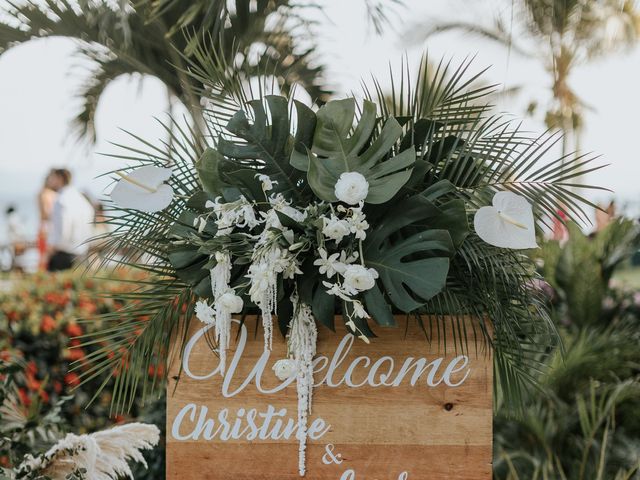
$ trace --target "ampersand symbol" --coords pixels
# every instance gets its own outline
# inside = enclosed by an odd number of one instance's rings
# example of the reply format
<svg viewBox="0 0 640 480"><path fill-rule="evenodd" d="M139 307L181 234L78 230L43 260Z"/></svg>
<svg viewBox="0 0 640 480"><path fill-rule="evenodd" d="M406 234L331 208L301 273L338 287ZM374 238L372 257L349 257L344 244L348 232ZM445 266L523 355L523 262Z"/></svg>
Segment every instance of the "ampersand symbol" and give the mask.
<svg viewBox="0 0 640 480"><path fill-rule="evenodd" d="M325 453L322 458L322 460L325 465L334 464L341 464L343 460L342 459L342 455L339 453L335 454L333 453L335 448L333 444L327 444L325 447Z"/></svg>

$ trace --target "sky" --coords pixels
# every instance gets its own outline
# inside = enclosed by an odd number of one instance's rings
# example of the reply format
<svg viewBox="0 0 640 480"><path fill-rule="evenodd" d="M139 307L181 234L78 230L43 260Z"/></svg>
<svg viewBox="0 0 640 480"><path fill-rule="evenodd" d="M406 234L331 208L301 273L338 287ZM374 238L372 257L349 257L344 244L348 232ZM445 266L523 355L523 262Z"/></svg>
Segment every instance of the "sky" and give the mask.
<svg viewBox="0 0 640 480"><path fill-rule="evenodd" d="M99 104L96 121L98 137L96 144L78 143L69 125L79 107L75 93L85 78L86 68L73 56L74 44L64 38L33 41L10 50L0 57L0 207L3 211L8 203L18 203L32 230L35 224L35 196L48 169L55 166L65 166L73 171L77 185L97 197L108 191L108 180L95 178L105 171L122 167L123 163L103 155L117 151L110 142L132 144L124 130L153 141L164 137L157 118L167 118L168 100L164 84L153 78L121 78L110 86ZM514 115L515 121L523 116L526 105L534 98L543 105L548 101L549 79L539 63L521 58L492 43L461 33L449 33L434 37L425 42L411 43L406 38L407 33L419 33L430 21L459 19L482 19L490 22L497 9L510 8L511 2L504 0L465 1L461 0L406 0L392 17L394 28L386 28L383 35L377 36L367 22L363 1L322 0L323 10L309 13L318 23L319 60L327 66L326 80L340 98L353 91L360 92L360 80L372 74L388 86L389 65L396 69L403 55L416 67L420 57L427 49L431 59L452 58L455 63L475 54L473 65L477 71L490 67L484 78L486 83L524 86L519 96L501 101L498 108ZM640 167L636 146L640 105L640 48L576 69L571 83L579 94L594 108L586 114L586 127L581 149L600 154L602 163L611 164L606 169L587 177L586 182L609 187L632 214L638 213L640 201ZM524 118L525 129L541 133L545 128L541 119ZM613 194L597 193L591 197L598 201L608 201ZM180 114L179 105L173 112Z"/></svg>

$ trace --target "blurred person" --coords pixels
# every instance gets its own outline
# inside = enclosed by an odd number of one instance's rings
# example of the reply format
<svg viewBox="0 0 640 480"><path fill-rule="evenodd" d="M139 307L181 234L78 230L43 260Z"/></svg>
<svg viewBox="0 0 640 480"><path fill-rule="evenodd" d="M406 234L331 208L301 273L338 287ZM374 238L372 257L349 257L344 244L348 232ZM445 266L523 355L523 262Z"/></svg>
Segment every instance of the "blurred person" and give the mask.
<svg viewBox="0 0 640 480"><path fill-rule="evenodd" d="M40 217L37 240L37 244L39 255L39 270L46 270L48 258L47 253L47 240L51 227L51 218L57 194L52 187L53 178L54 174L54 170L50 170L45 179L43 186L38 195L38 202Z"/></svg>
<svg viewBox="0 0 640 480"><path fill-rule="evenodd" d="M602 231L604 229L612 222L616 215L616 205L614 200L611 200L607 207L601 206L598 210L597 208L595 214L596 226L596 232Z"/></svg>
<svg viewBox="0 0 640 480"><path fill-rule="evenodd" d="M26 239L24 227L24 223L15 206L11 205L6 209L7 234L9 245L9 249L11 258L10 265L10 270L22 270L20 260L26 250Z"/></svg>
<svg viewBox="0 0 640 480"><path fill-rule="evenodd" d="M98 201L93 204L95 212L92 240L90 243L90 251L99 254L104 248L108 240L107 236L111 231L110 225L107 223L107 217L105 216L104 205Z"/></svg>
<svg viewBox="0 0 640 480"><path fill-rule="evenodd" d="M77 259L87 254L89 247L86 241L93 235L94 209L90 202L76 187L71 184L71 173L66 169L56 169L52 171L50 185L57 195L53 208L51 218L51 229L49 241L49 250L48 271L55 271L65 270L71 268Z"/></svg>

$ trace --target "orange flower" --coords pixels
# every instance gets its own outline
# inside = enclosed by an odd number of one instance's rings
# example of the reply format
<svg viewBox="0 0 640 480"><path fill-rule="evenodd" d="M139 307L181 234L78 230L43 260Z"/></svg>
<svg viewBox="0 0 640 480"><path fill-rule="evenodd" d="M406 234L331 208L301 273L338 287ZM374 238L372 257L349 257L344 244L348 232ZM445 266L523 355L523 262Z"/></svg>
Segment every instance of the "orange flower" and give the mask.
<svg viewBox="0 0 640 480"><path fill-rule="evenodd" d="M37 372L37 366L35 362L36 361L30 361L27 363L26 370L26 374L29 375L35 375Z"/></svg>
<svg viewBox="0 0 640 480"><path fill-rule="evenodd" d="M26 407L30 406L31 402L31 400L27 393L27 391L23 388L19 388L18 390L18 394L20 399L20 403L24 406Z"/></svg>
<svg viewBox="0 0 640 480"><path fill-rule="evenodd" d="M40 331L43 333L49 333L56 329L56 323L54 319L49 315L44 315L41 321L40 327Z"/></svg>
<svg viewBox="0 0 640 480"><path fill-rule="evenodd" d="M39 392L40 397L43 403L49 403L50 398L48 393L43 389L40 389Z"/></svg>
<svg viewBox="0 0 640 480"><path fill-rule="evenodd" d="M73 387L77 387L81 382L80 377L74 372L68 372L64 377L64 381L66 385Z"/></svg>
<svg viewBox="0 0 640 480"><path fill-rule="evenodd" d="M158 365L150 365L148 371L148 375L151 377L157 376L155 377L162 378L164 375L164 365L160 364Z"/></svg>
<svg viewBox="0 0 640 480"><path fill-rule="evenodd" d="M70 348L66 356L67 359L72 362L80 360L85 358L85 353L83 349L79 348Z"/></svg>
<svg viewBox="0 0 640 480"><path fill-rule="evenodd" d="M56 380L52 382L53 390L58 394L60 394L62 392L63 386L61 382Z"/></svg>
<svg viewBox="0 0 640 480"><path fill-rule="evenodd" d="M68 336L73 337L78 337L82 335L84 333L81 327L77 323L73 322L71 323L70 323L66 326L65 330Z"/></svg>

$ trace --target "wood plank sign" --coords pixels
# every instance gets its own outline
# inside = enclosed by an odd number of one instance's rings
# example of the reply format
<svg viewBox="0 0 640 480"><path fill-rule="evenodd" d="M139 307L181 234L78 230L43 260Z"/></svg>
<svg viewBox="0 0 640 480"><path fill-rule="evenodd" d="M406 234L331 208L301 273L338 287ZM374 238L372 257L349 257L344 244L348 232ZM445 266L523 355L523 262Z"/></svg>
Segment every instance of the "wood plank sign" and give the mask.
<svg viewBox="0 0 640 480"><path fill-rule="evenodd" d="M311 480L433 480L446 479L475 480L491 478L492 439L492 359L490 353L470 340L468 349L462 353L454 348L450 327L446 331L449 338L436 341L437 333L429 341L416 321L398 317L399 328L375 329L376 337L368 345L339 328L335 334L320 325L314 368L315 385L312 412L309 418L305 478ZM171 366L167 408L167 479L178 480L258 479L277 480L298 478L297 399L295 380L280 381L271 369L274 363L285 356L286 346L282 335L274 335L272 351L265 351L261 328L252 316L241 326L235 321L224 377L220 373L218 359L207 337L207 326L195 321L183 356Z"/></svg>

